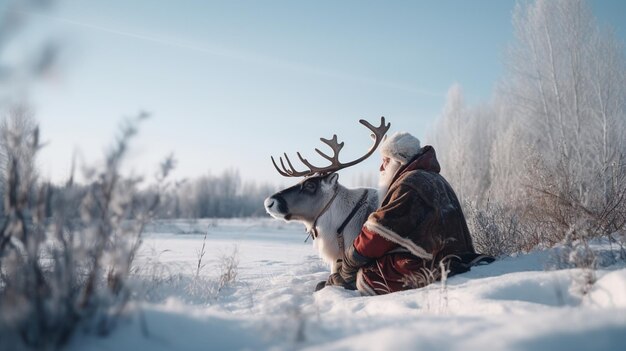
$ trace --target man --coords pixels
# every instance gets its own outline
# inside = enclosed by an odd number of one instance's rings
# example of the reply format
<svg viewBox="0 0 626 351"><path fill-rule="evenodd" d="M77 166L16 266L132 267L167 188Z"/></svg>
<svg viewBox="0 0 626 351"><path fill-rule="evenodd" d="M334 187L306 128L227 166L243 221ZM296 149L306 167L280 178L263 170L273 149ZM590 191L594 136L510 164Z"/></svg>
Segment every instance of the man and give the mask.
<svg viewBox="0 0 626 351"><path fill-rule="evenodd" d="M421 147L418 139L407 133L396 133L384 141L380 149L383 159L380 169L380 207L371 214L352 246L348 249L338 272L330 276L326 285L336 285L351 289L358 289L363 295L376 295L425 286L441 278L442 274L450 275L467 271L474 262L485 257L475 253L468 228L458 200L452 188L440 174L440 168L433 146ZM488 263L492 258L485 258Z"/></svg>

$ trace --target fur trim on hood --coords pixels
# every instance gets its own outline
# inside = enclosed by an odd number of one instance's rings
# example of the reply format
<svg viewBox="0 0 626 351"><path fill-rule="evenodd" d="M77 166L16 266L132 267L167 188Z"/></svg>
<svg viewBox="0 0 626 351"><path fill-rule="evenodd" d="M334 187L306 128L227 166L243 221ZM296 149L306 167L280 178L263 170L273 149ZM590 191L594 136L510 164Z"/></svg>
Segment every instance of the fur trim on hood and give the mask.
<svg viewBox="0 0 626 351"><path fill-rule="evenodd" d="M386 157L399 161L403 165L407 164L413 157L417 155L421 148L419 139L406 132L395 132L392 136L385 139L381 146L381 154Z"/></svg>

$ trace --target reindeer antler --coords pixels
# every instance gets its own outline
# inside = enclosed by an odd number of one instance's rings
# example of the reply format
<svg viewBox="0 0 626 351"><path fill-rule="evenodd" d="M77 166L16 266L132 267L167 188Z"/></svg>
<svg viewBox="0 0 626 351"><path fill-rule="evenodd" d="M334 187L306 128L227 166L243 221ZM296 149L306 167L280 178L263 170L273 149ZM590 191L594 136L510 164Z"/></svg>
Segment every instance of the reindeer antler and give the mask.
<svg viewBox="0 0 626 351"><path fill-rule="evenodd" d="M333 156L329 156L315 147L315 151L320 155L331 162L331 165L324 167L318 167L311 164L307 159L303 158L299 152L296 153L301 162L309 168L307 171L297 171L293 166L286 153L283 154L289 168L286 167L282 157L279 158L280 164L283 169L279 168L273 157L271 157L273 165L280 174L287 177L291 177L310 176L314 174L322 174L334 172L352 166L361 162L370 156L374 152L381 142L384 136L390 127L390 123L385 123L385 118L381 117L381 125L377 127L362 119L358 121L373 132L372 136L374 143L365 155L353 161L346 163L341 163L338 158L340 152L344 145L344 142L339 143L336 134L330 139L320 138L321 141L329 146L333 152Z"/></svg>

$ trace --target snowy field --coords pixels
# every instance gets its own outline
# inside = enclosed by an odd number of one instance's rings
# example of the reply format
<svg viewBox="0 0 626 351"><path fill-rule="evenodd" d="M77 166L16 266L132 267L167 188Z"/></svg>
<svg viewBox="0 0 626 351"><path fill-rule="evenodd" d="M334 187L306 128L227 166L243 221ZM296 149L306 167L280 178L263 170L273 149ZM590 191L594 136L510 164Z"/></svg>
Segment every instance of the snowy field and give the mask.
<svg viewBox="0 0 626 351"><path fill-rule="evenodd" d="M626 269L623 263L606 267L596 272L598 281L584 298L579 294L574 277L581 276L577 269L544 270L554 254L548 250L497 261L491 265L472 268L471 272L450 278L445 285L437 283L423 289L375 297L361 297L355 292L331 286L313 294L316 283L327 278L328 269L319 259L310 241L305 243L304 226L268 219L258 220L172 221L150 226L136 263L135 274L138 296L143 301L130 305L126 316L110 337L78 336L70 346L72 350L353 350L624 350L626 343ZM225 263L238 262L235 280L219 285ZM198 272L198 255L205 243L205 252Z"/></svg>

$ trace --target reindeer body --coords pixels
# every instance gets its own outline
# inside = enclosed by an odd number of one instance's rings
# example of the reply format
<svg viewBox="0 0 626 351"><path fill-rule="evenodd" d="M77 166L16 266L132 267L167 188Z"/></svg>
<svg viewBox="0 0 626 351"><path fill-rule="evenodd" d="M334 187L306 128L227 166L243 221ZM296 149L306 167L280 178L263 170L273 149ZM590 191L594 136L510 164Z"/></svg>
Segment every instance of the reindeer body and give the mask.
<svg viewBox="0 0 626 351"><path fill-rule="evenodd" d="M314 241L314 246L323 260L331 266L331 273L335 273L338 267L337 260L343 258L344 253L340 251L341 246L346 250L351 246L358 235L369 214L375 210L378 200L378 196L376 190L367 188L349 189L343 186L339 185L338 194L330 208L318 219L317 224L318 237ZM357 211L346 226L343 232L343 245L339 244L337 230L348 216L352 210L357 204L364 192L367 192L367 197L365 203ZM311 224L305 224L309 229Z"/></svg>
<svg viewBox="0 0 626 351"><path fill-rule="evenodd" d="M311 177L289 188L283 190L265 199L265 209L272 217L288 221L298 221L304 224L309 233L317 233L317 237L313 241L314 246L323 260L330 265L331 273L335 273L338 269L337 260L343 258L344 253L341 248L345 250L351 246L358 235L369 214L375 210L378 204L378 195L376 190L371 188L362 188L348 189L337 182L337 173L323 176ZM340 246L337 231L357 205L358 207L343 229L343 242ZM306 187L314 187L308 183L315 184L315 191L307 191ZM367 194L363 203L359 203L364 194Z"/></svg>

